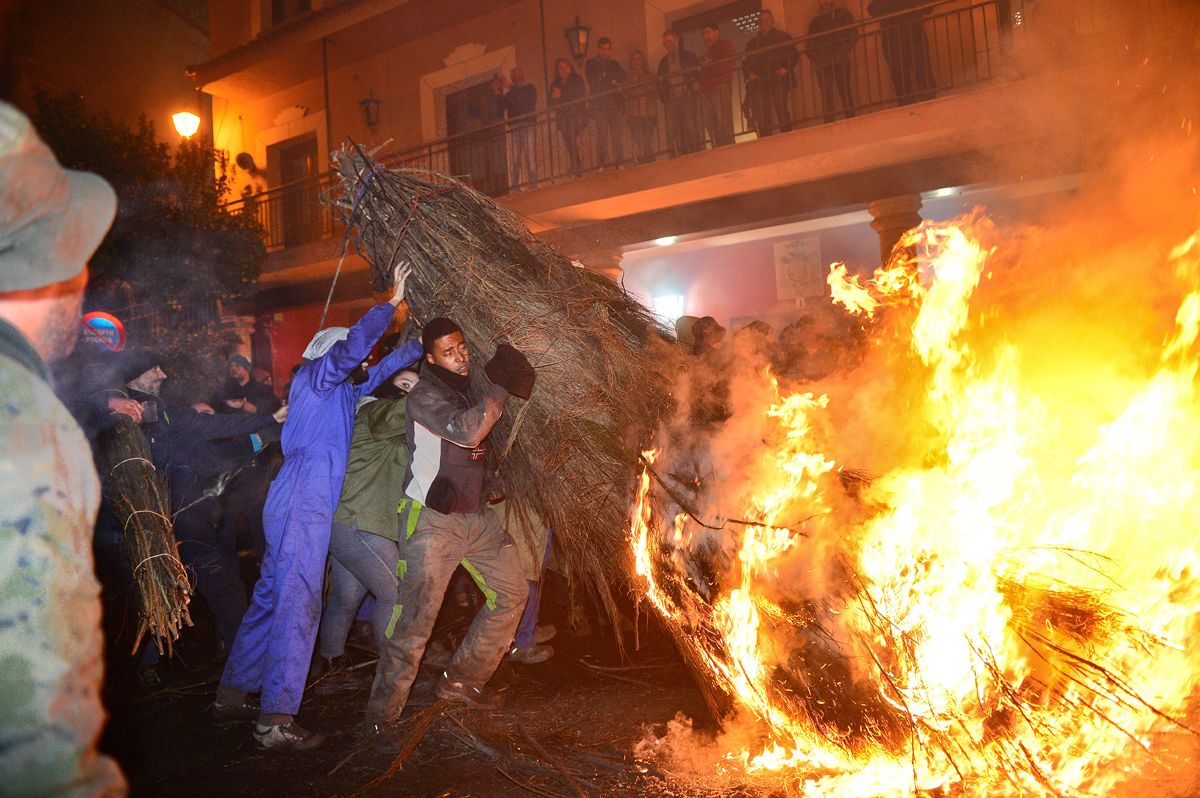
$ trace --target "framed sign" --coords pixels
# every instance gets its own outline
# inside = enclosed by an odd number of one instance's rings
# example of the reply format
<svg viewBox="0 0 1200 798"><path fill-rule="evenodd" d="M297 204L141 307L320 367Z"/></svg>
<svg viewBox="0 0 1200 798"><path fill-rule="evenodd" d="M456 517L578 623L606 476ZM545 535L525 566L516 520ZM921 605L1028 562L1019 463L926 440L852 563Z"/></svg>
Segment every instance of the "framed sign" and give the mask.
<svg viewBox="0 0 1200 798"><path fill-rule="evenodd" d="M828 293L825 269L822 263L820 253L820 241L818 236L806 236L787 241L774 243L773 248L776 282L778 299L783 300L824 296Z"/></svg>

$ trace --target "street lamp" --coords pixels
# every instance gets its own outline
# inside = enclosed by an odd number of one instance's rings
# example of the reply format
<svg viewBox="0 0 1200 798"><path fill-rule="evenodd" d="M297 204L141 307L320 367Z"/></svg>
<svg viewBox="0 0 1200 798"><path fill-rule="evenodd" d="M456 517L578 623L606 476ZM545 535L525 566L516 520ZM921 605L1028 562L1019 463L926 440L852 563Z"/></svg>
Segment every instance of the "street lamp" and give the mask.
<svg viewBox="0 0 1200 798"><path fill-rule="evenodd" d="M199 116L191 112L184 112L173 114L172 119L175 128L180 136L186 139L194 135L198 130L201 121Z"/></svg>
<svg viewBox="0 0 1200 798"><path fill-rule="evenodd" d="M381 105L381 101L373 96L372 91L367 99L360 100L359 104L362 111L364 121L369 130L372 132L379 122Z"/></svg>
<svg viewBox="0 0 1200 798"><path fill-rule="evenodd" d="M591 28L581 23L577 14L575 20L575 24L565 29L564 33L567 39L573 58L577 61L581 62L586 58L590 35Z"/></svg>

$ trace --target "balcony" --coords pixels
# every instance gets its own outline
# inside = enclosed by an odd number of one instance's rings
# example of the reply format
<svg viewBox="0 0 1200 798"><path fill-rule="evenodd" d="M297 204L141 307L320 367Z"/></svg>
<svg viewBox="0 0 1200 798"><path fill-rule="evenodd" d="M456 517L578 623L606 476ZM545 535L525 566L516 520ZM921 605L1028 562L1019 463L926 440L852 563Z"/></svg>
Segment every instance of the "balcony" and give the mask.
<svg viewBox="0 0 1200 798"><path fill-rule="evenodd" d="M670 197L673 181L684 181L681 158L691 165L706 152L739 152L751 142L780 139L780 146L758 145L763 170L779 174L788 172L766 162L781 155L800 157L809 151L788 137L838 121L868 117L938 99L966 96L1023 79L1024 54L1035 42L1044 49L1053 41L1054 68L1064 72L1114 55L1112 48L1097 45L1116 36L1129 37L1165 12L1168 0L1130 0L1123 15L1082 6L1064 31L1061 17L1044 28L1021 0L932 2L916 10L859 21L851 26L757 52L751 61L743 54L537 111L533 114L385 155L384 164L450 173L531 217L538 197L576 195L603 173L605 187L629 183L639 171L660 181L655 203ZM329 210L318 203L319 194L330 187L330 175L278 187L227 205L231 213L252 213L263 228L269 252L341 234ZM955 108L966 126L984 117L993 130L1009 124L988 100ZM705 121L719 105L708 101L715 97L727 102L732 124L723 131ZM762 86L763 67L782 65L786 74L773 86ZM886 144L893 130L863 127L872 145ZM746 162L751 151L746 156L712 156L714 165ZM829 58L835 41L849 42L847 56ZM749 190L728 178L719 190L731 194ZM606 125L616 132L602 143L599 133ZM529 153L528 162L515 169L521 149ZM791 120L779 113L778 90ZM721 166L727 173L711 178L732 177L733 166ZM625 202L626 213L638 209Z"/></svg>

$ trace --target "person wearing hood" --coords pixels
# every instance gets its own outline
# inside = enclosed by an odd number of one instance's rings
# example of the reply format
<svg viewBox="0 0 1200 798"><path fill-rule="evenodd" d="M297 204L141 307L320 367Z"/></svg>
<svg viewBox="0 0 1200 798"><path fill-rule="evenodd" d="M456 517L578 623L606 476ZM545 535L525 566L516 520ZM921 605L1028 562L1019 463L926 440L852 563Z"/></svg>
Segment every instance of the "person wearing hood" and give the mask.
<svg viewBox="0 0 1200 798"><path fill-rule="evenodd" d="M282 435L284 462L269 491L263 514L267 550L251 600L223 673L213 710L218 719L257 719L253 734L259 745L268 750L312 750L323 743L324 735L303 728L293 720L300 707L321 611L321 592L332 523L345 474L357 398L371 393L382 381L418 359L422 350L418 339L404 343L370 369L366 380L355 385L347 380L387 330L400 303L411 267L401 262L394 271L392 299L373 307L351 328L333 327L320 330L308 345L289 392L289 418ZM259 707L246 696L255 691L262 693Z"/></svg>
<svg viewBox="0 0 1200 798"><path fill-rule="evenodd" d="M236 414L210 414L186 405L166 406L159 397L167 376L156 353L134 349L123 353L117 366L126 386L124 397L139 404L143 410L137 418L148 441L154 465L168 482L175 535L179 543L180 559L195 576L195 585L215 618L217 631L226 650L232 646L247 604L244 585L240 576L235 541L222 535L219 525L218 481L230 462L225 453L226 439L248 436L286 419L288 407L284 406L272 413Z"/></svg>

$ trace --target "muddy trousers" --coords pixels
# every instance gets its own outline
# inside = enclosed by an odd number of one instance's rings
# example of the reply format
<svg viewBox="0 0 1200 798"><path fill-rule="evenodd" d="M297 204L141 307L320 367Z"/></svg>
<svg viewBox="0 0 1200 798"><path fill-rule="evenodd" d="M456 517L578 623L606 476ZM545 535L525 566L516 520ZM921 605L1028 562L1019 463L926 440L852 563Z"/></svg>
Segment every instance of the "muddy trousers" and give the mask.
<svg viewBox="0 0 1200 798"><path fill-rule="evenodd" d="M491 677L509 648L529 592L516 549L490 508L478 513L445 515L423 507L412 536L400 542L397 574L403 573L397 588L397 603L382 646L366 714L368 722L395 719L402 713L451 577L461 560L467 558L486 585L487 603L476 616L447 670L448 679L481 688Z"/></svg>

